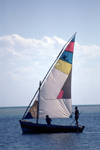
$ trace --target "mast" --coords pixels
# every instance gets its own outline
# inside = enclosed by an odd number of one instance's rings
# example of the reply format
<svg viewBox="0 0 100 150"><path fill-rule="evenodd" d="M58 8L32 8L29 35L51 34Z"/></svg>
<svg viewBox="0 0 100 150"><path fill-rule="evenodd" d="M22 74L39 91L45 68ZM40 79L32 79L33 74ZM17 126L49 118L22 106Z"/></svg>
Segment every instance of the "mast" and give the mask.
<svg viewBox="0 0 100 150"><path fill-rule="evenodd" d="M76 34L78 32L76 32L68 41L63 47L59 54L58 55L56 59L51 66L44 78L41 83L41 87L43 83L50 72L54 65L57 61L61 55L64 50L65 46L71 41ZM31 104L36 96L39 90L39 88L38 88L32 99L27 108L22 118L23 120L27 112L31 105Z"/></svg>
<svg viewBox="0 0 100 150"><path fill-rule="evenodd" d="M37 118L36 122L38 125L39 113L39 106L40 94L41 82L40 80L39 85L39 90L38 99L37 112Z"/></svg>

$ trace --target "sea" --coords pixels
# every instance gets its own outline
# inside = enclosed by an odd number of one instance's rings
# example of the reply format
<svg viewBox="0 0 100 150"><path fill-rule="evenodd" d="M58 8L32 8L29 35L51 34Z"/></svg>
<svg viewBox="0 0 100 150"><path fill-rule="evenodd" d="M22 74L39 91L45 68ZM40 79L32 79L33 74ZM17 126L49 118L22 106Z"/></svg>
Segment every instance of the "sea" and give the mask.
<svg viewBox="0 0 100 150"><path fill-rule="evenodd" d="M79 105L78 108L80 112L79 120L79 124L82 125L86 126L85 127L84 131L81 133L62 133L44 134L23 134L20 126L19 121L22 117L26 109L26 107L1 107L0 110L0 150L100 150L100 105ZM73 125L75 125L74 118L74 114L73 114L72 118L66 119L52 119L52 124L62 124L70 125L73 121ZM42 119L38 121L45 123L44 122L46 121ZM72 107L74 113L75 108L75 106L72 106ZM33 122L35 121L34 119Z"/></svg>

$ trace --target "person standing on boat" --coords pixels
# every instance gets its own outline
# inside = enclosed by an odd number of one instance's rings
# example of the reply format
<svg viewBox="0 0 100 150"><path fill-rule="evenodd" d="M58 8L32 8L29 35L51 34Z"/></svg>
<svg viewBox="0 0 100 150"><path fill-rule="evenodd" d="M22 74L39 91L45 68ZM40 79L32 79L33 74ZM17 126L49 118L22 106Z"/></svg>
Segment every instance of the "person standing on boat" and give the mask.
<svg viewBox="0 0 100 150"><path fill-rule="evenodd" d="M75 117L76 123L78 126L78 122L79 114L78 107L75 107Z"/></svg>
<svg viewBox="0 0 100 150"><path fill-rule="evenodd" d="M52 119L48 117L50 116L46 115L46 120L47 124L51 124Z"/></svg>

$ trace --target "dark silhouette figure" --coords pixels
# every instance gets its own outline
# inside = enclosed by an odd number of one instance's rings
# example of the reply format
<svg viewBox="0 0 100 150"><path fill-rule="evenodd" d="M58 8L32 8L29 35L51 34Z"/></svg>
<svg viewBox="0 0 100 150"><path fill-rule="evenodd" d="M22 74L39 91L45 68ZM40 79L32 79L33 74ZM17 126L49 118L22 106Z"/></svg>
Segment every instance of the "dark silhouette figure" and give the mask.
<svg viewBox="0 0 100 150"><path fill-rule="evenodd" d="M50 116L46 115L46 120L47 124L51 124L52 119L48 117Z"/></svg>
<svg viewBox="0 0 100 150"><path fill-rule="evenodd" d="M76 124L78 125L79 112L77 107L75 107L75 116Z"/></svg>

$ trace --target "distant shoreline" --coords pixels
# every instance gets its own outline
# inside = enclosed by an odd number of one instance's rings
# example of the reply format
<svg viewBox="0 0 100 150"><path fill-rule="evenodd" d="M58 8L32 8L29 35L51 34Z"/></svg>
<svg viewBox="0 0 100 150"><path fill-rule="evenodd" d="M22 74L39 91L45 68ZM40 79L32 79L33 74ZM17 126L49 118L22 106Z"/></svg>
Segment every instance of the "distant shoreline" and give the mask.
<svg viewBox="0 0 100 150"><path fill-rule="evenodd" d="M27 108L27 106L2 106L4 107L0 107L0 109L5 108ZM87 107L85 106L100 106L100 104L84 104L86 105L82 104L84 105L72 105L72 107L76 106L80 107L83 106Z"/></svg>

